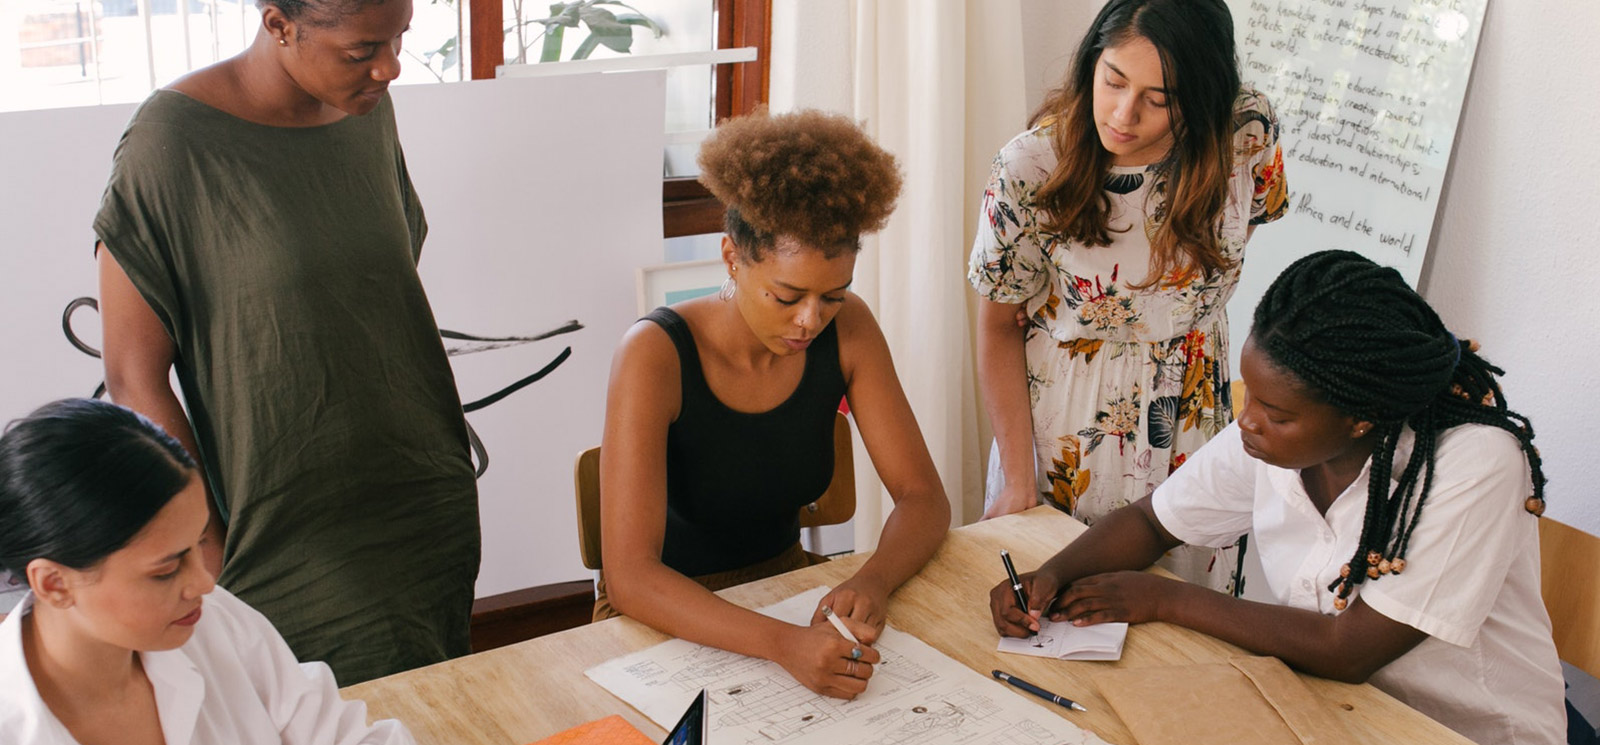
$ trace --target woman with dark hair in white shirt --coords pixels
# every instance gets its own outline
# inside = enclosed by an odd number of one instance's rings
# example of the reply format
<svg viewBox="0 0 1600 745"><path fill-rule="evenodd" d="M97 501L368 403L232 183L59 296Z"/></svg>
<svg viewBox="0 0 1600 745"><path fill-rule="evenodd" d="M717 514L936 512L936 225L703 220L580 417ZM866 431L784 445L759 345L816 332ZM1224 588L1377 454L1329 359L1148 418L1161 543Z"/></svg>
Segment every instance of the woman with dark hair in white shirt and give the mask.
<svg viewBox="0 0 1600 745"><path fill-rule="evenodd" d="M319 662L300 664L270 622L216 584L200 558L209 513L194 463L180 444L141 415L104 401L72 399L51 403L9 426L0 440L0 565L27 579L31 592L0 626L0 729L14 745L290 745L332 744L411 745L414 739L400 722L387 720L367 725L365 704L341 700L329 667Z"/></svg>
<svg viewBox="0 0 1600 745"><path fill-rule="evenodd" d="M1496 378L1502 373L1449 331L1434 310L1394 271L1348 251L1325 251L1295 262L1272 284L1258 307L1240 365L1248 396L1238 420L1199 450L1149 497L1105 517L1026 579L1029 608L1019 609L1006 582L990 593L995 627L1003 635L1026 636L1042 615L1083 625L1112 621L1163 621L1195 629L1318 676L1372 684L1479 743L1556 745L1564 740L1563 682L1540 589L1537 519L1544 509L1544 479L1529 420L1508 409ZM1271 603L1245 601L1139 571L1178 543L1224 546L1253 530Z"/></svg>

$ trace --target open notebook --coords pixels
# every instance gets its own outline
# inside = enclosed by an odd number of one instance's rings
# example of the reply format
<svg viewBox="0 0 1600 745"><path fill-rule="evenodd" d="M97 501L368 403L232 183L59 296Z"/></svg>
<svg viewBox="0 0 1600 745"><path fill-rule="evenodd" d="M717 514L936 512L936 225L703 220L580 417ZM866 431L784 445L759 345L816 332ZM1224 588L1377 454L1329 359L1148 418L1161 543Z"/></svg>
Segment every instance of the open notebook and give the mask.
<svg viewBox="0 0 1600 745"><path fill-rule="evenodd" d="M996 651L1067 660L1094 661L1112 661L1120 659L1128 628L1128 623L1107 623L1080 627L1064 621L1056 622L1043 620L1039 633L1030 638L1002 637Z"/></svg>

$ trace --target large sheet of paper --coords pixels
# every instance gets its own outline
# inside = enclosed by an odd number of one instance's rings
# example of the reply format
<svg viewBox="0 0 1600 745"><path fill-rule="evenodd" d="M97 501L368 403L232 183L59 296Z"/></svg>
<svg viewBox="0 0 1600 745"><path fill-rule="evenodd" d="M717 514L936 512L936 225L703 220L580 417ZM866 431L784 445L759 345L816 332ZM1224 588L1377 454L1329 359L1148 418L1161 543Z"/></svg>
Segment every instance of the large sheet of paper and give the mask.
<svg viewBox="0 0 1600 745"><path fill-rule="evenodd" d="M708 691L709 744L718 745L956 745L1105 745L1103 740L1005 686L962 665L917 638L889 626L874 647L883 655L865 693L850 702L822 696L805 689L777 664L676 639L595 666L586 675L667 729L703 687ZM764 614L793 623L806 623L827 588L819 587L762 610Z"/></svg>
<svg viewBox="0 0 1600 745"><path fill-rule="evenodd" d="M1234 370L1257 302L1271 281L1293 261L1315 251L1336 248L1355 251L1396 269L1415 286L1428 249L1488 0L1230 0L1242 79L1268 95L1278 113L1283 161L1290 191L1287 216L1258 230L1250 243L1239 286L1229 309L1232 365Z"/></svg>

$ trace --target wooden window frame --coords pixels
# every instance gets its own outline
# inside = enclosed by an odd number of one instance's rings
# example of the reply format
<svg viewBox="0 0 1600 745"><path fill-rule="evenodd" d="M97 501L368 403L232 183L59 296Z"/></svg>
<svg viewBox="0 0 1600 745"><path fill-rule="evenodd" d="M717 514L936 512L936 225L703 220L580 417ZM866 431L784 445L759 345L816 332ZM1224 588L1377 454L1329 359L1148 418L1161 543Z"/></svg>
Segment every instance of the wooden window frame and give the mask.
<svg viewBox="0 0 1600 745"><path fill-rule="evenodd" d="M754 47L758 50L756 62L718 65L716 69L714 112L716 122L753 111L768 101L771 37L771 0L708 0L714 3L717 22L717 49ZM668 238L722 232L724 207L694 178L668 178L663 180L663 233ZM504 28L502 0L469 0L469 39L472 79L494 78L496 67L504 63Z"/></svg>

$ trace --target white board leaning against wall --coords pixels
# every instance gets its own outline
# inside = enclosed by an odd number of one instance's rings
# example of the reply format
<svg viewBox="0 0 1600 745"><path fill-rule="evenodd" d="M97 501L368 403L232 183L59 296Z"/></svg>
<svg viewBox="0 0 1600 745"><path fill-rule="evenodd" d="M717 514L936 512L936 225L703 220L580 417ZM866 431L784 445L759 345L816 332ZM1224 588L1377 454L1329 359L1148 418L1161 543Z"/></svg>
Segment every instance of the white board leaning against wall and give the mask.
<svg viewBox="0 0 1600 745"><path fill-rule="evenodd" d="M463 402L480 400L546 367L570 346L571 354L541 379L467 416L489 453L488 469L479 481L484 554L478 596L589 576L578 559L571 467L576 453L599 442L611 351L635 318L635 268L660 262L663 76L656 71L399 87L392 89L407 164L431 226L419 267L440 327L489 340L446 339ZM54 398L90 395L103 376L99 361L73 347L63 330L63 311L74 298L97 296L91 223L111 167L112 154L134 105L0 114L0 194L0 315L0 349L5 349L0 419L11 420ZM90 307L72 315L74 332L87 346L100 347L99 323ZM573 320L582 327L531 342L525 339L568 328Z"/></svg>
<svg viewBox="0 0 1600 745"><path fill-rule="evenodd" d="M1415 287L1428 248L1488 0L1228 0L1235 22L1235 37L1243 80L1268 95L1276 110L1290 195L1286 218L1259 229L1249 244L1241 281L1230 307L1231 366L1235 371L1254 307L1272 280L1293 261L1315 251L1337 248L1356 251L1397 270Z"/></svg>

